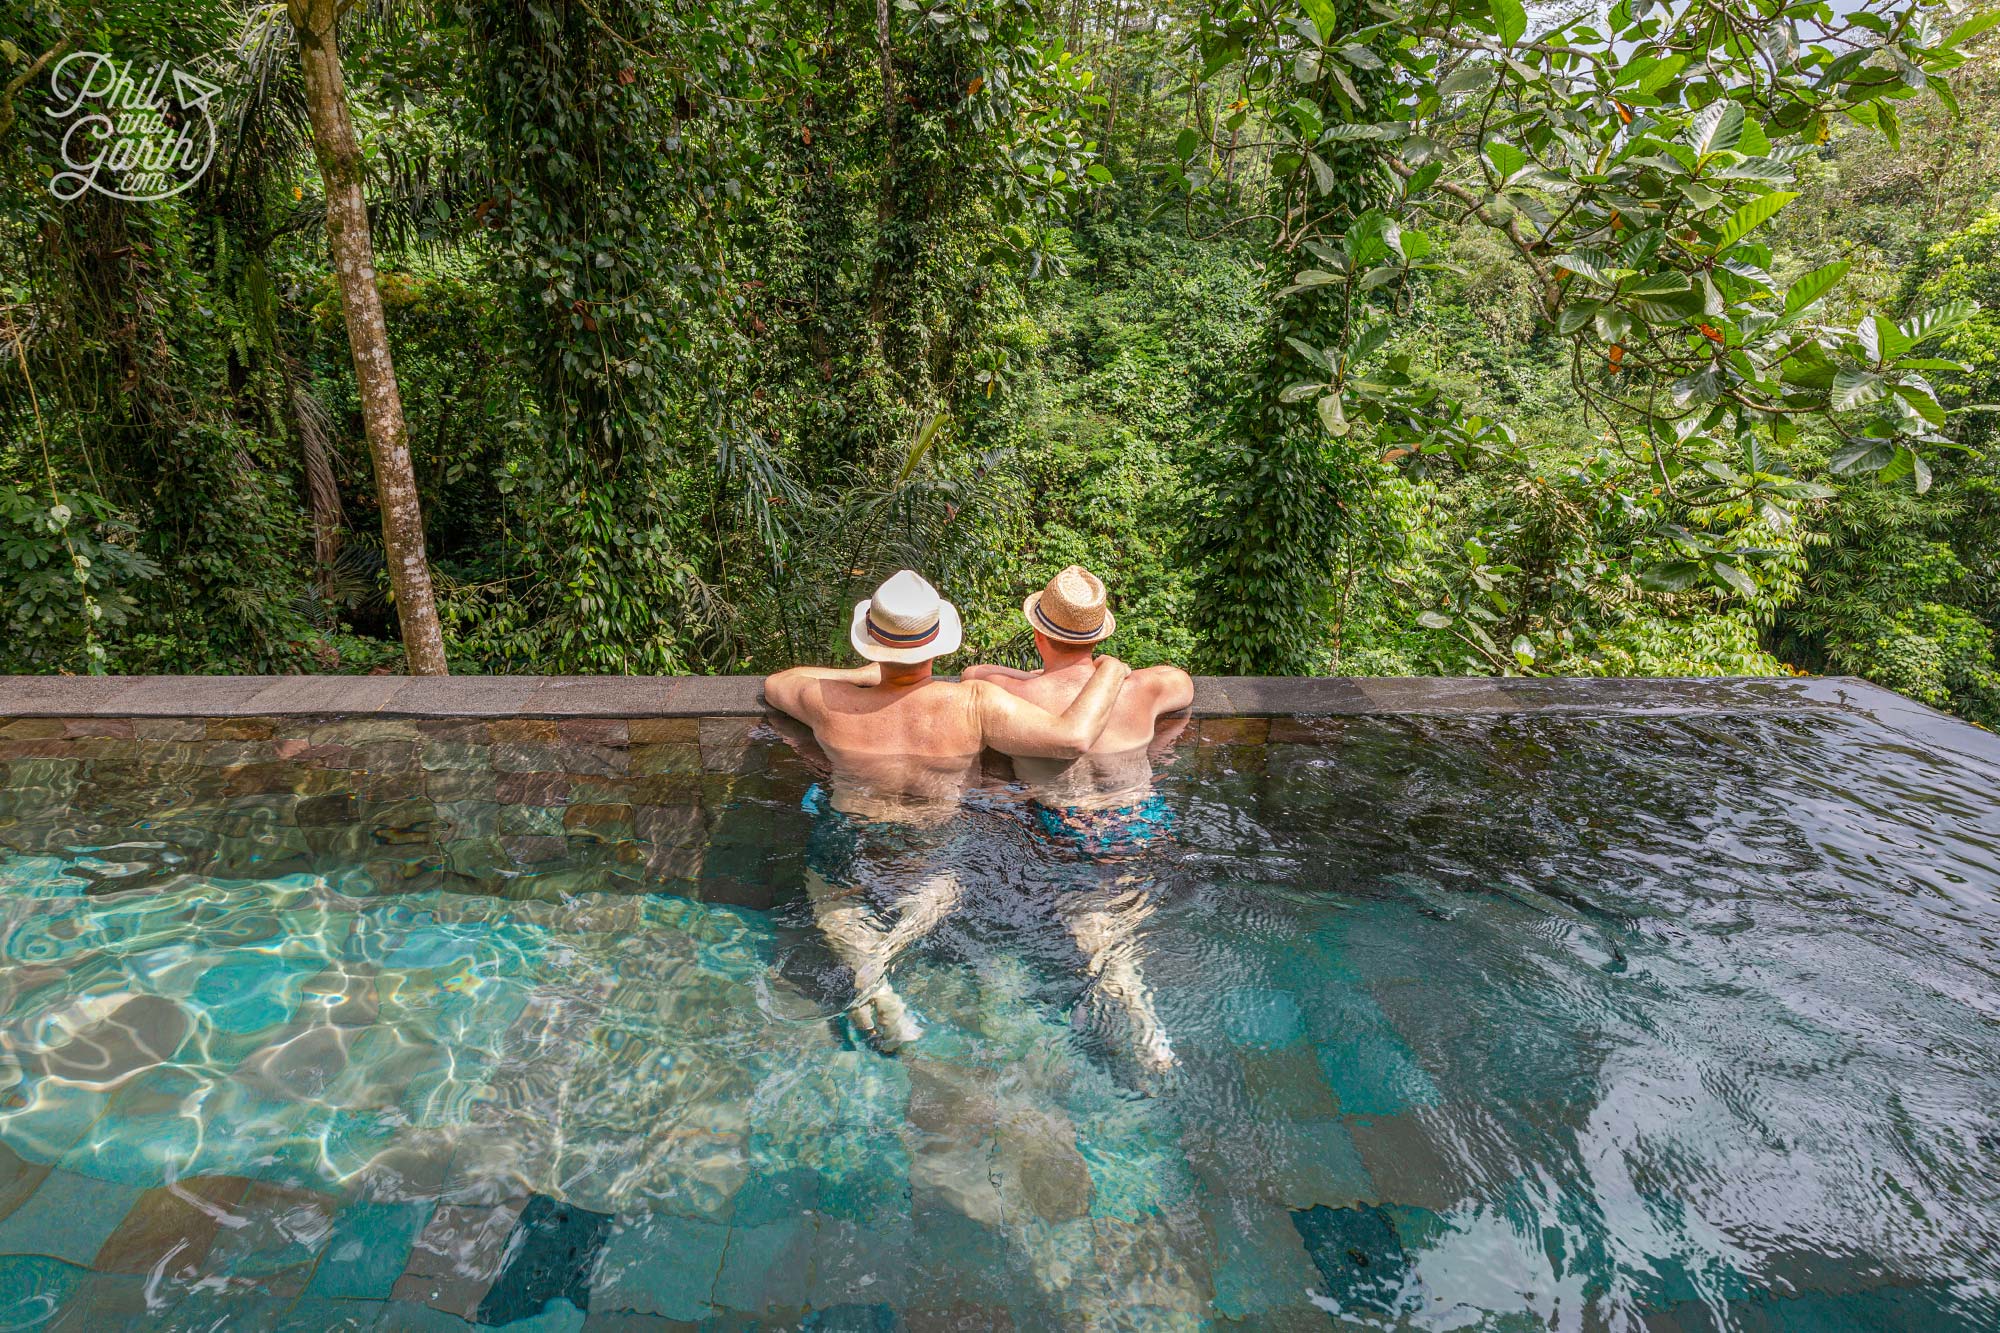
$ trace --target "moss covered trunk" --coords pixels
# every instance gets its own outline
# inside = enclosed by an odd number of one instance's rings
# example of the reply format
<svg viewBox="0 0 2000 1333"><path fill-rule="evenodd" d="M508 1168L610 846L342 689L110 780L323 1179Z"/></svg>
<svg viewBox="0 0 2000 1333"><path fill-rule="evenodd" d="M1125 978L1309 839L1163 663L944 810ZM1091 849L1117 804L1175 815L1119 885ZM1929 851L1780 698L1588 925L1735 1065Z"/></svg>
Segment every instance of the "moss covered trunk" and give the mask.
<svg viewBox="0 0 2000 1333"><path fill-rule="evenodd" d="M328 238L354 365L361 411L373 461L386 557L409 669L414 674L447 674L446 658L428 564L419 494L409 450L406 425L378 289L371 237L363 198L360 154L348 108L336 40L338 0L289 0L289 11L298 39L315 151L323 179Z"/></svg>

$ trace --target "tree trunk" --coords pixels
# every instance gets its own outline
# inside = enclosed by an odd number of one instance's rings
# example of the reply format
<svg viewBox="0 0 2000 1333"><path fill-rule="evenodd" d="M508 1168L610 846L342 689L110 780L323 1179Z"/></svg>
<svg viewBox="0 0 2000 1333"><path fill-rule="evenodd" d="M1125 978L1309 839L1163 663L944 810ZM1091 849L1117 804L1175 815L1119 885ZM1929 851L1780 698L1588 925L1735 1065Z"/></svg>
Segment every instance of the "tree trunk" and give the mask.
<svg viewBox="0 0 2000 1333"><path fill-rule="evenodd" d="M876 0L876 35L881 85L884 145L877 200L877 253L871 277L870 321L874 345L878 352L886 348L887 290L891 277L891 259L887 250L886 233L896 215L897 161L897 113L891 18L889 0Z"/></svg>
<svg viewBox="0 0 2000 1333"><path fill-rule="evenodd" d="M315 151L323 178L327 233L355 368L364 426L373 460L386 557L409 669L414 674L447 675L447 664L426 552L421 508L379 292L363 196L361 159L346 101L336 37L339 0L288 0L289 14L298 38Z"/></svg>

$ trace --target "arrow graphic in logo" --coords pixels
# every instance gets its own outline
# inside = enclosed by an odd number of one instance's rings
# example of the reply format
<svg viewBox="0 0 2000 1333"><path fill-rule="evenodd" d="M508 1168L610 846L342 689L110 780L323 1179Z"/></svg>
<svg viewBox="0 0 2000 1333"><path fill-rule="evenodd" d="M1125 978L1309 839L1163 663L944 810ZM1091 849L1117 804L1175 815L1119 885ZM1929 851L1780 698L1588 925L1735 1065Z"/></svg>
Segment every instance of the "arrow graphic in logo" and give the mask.
<svg viewBox="0 0 2000 1333"><path fill-rule="evenodd" d="M221 91L219 87L187 74L177 68L172 71L177 99L184 108L206 110L206 103Z"/></svg>

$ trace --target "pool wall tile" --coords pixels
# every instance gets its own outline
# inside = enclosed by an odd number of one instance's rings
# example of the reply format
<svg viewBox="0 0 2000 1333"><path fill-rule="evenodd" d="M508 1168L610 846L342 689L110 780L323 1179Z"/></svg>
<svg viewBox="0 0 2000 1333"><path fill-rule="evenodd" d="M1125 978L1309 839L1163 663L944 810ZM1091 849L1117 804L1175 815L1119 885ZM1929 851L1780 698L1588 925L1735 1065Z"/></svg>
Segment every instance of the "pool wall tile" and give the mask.
<svg viewBox="0 0 2000 1333"><path fill-rule="evenodd" d="M100 1248L91 1266L103 1273L146 1274L160 1267L169 1277L200 1266L213 1245L221 1225L253 1182L238 1176L197 1176L144 1191Z"/></svg>
<svg viewBox="0 0 2000 1333"><path fill-rule="evenodd" d="M902 1327L913 1333L1014 1333L1017 1326L1010 1310L1005 1305L978 1304L968 1300L939 1302L904 1311Z"/></svg>
<svg viewBox="0 0 2000 1333"><path fill-rule="evenodd" d="M95 1179L59 1169L49 1173L30 1196L0 1223L0 1255L48 1256L84 1268L90 1267L106 1241L117 1229L144 1192L134 1186Z"/></svg>
<svg viewBox="0 0 2000 1333"><path fill-rule="evenodd" d="M49 1165L29 1161L14 1151L12 1147L0 1142L0 1222L4 1220L31 1198L53 1168Z"/></svg>
<svg viewBox="0 0 2000 1333"><path fill-rule="evenodd" d="M716 1305L749 1312L803 1306L806 1299L815 1229L811 1217L798 1216L759 1226L732 1226L725 1244L722 1262L709 1300Z"/></svg>
<svg viewBox="0 0 2000 1333"><path fill-rule="evenodd" d="M37 1317L44 1311L57 1309L74 1297L93 1276L87 1268L38 1254L9 1253L0 1256L0 1316L4 1316L14 1328L32 1327L41 1322Z"/></svg>
<svg viewBox="0 0 2000 1333"><path fill-rule="evenodd" d="M609 1312L592 1309L582 1326L583 1333L703 1333L706 1325L691 1321L675 1320L655 1315L644 1315L627 1311ZM808 1322L801 1327L814 1327Z"/></svg>
<svg viewBox="0 0 2000 1333"><path fill-rule="evenodd" d="M415 1238L425 1229L434 1205L426 1201L402 1203L347 1203L334 1217L332 1232L305 1293L309 1297L382 1300L389 1297L398 1277L405 1271Z"/></svg>
<svg viewBox="0 0 2000 1333"><path fill-rule="evenodd" d="M85 1273L45 1322L34 1326L45 1333L104 1333L108 1330L146 1329L162 1323L148 1308L148 1278L141 1274Z"/></svg>
<svg viewBox="0 0 2000 1333"><path fill-rule="evenodd" d="M1467 1178L1464 1168L1455 1166L1427 1128L1424 1117L1414 1113L1352 1117L1346 1121L1348 1133L1372 1182L1379 1202L1415 1206L1442 1213L1462 1202Z"/></svg>
<svg viewBox="0 0 2000 1333"><path fill-rule="evenodd" d="M1324 1284L1323 1293L1344 1310L1359 1310L1370 1316L1392 1317L1410 1263L1387 1212L1377 1207L1340 1208L1314 1207L1293 1212L1292 1220Z"/></svg>
<svg viewBox="0 0 2000 1333"><path fill-rule="evenodd" d="M481 1303L476 1317L479 1322L504 1325L536 1314L558 1299L582 1311L589 1308L592 1282L613 1225L613 1218L541 1195L531 1197L519 1217L507 1245L503 1267Z"/></svg>
<svg viewBox="0 0 2000 1333"><path fill-rule="evenodd" d="M230 1285L254 1287L276 1297L294 1298L301 1294L331 1233L337 1200L320 1191L259 1179L247 1188L234 1212L242 1225L221 1230L201 1267L205 1277L226 1279Z"/></svg>
<svg viewBox="0 0 2000 1333"><path fill-rule="evenodd" d="M634 718L627 720L628 739L632 745L658 743L698 744L700 739L700 719L692 716L680 717Z"/></svg>
<svg viewBox="0 0 2000 1333"><path fill-rule="evenodd" d="M908 1299L914 1237L910 1218L885 1218L876 1226L821 1216L817 1221L810 1258L810 1283L806 1298L814 1308L886 1303L900 1308Z"/></svg>
<svg viewBox="0 0 2000 1333"><path fill-rule="evenodd" d="M1208 1218L1216 1262L1213 1278L1215 1311L1228 1319L1260 1323L1272 1311L1298 1305L1304 1293L1316 1287L1319 1277L1288 1210L1243 1199L1228 1199Z"/></svg>
<svg viewBox="0 0 2000 1333"><path fill-rule="evenodd" d="M728 1225L655 1213L616 1228L607 1241L592 1290L593 1308L696 1321L713 1314L710 1298L722 1266L729 1233Z"/></svg>

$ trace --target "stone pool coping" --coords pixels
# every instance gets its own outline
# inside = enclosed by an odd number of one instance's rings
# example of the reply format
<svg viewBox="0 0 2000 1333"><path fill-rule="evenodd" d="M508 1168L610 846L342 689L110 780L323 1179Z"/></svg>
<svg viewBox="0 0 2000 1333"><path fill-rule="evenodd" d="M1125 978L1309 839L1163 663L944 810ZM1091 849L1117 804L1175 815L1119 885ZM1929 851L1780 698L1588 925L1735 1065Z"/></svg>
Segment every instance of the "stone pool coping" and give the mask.
<svg viewBox="0 0 2000 1333"><path fill-rule="evenodd" d="M748 717L766 713L759 676L464 676L440 677L312 675L260 676L0 676L0 717L334 716L437 717ZM1886 717L1918 716L1978 729L1866 681L1849 677L1715 678L1259 677L1197 677L1193 715L1199 718L1491 713L1555 710L1665 713L1829 707Z"/></svg>
<svg viewBox="0 0 2000 1333"><path fill-rule="evenodd" d="M0 676L0 718L341 717L432 718L747 718L766 714L759 677L477 676L14 676ZM1744 711L1831 710L1867 715L1923 741L1988 761L2000 762L2000 737L1859 678L1402 678L1198 677L1192 713L1197 718L1301 718L1382 715L1466 715L1547 712L1659 715Z"/></svg>

